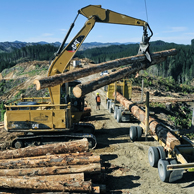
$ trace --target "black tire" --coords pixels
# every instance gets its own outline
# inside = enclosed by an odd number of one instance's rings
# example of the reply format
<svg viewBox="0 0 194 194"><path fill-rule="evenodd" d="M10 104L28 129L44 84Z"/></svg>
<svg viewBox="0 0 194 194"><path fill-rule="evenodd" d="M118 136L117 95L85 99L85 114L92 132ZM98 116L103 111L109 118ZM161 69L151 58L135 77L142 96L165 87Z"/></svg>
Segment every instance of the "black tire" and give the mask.
<svg viewBox="0 0 194 194"><path fill-rule="evenodd" d="M107 100L107 108L109 111L109 106L110 102L111 101Z"/></svg>
<svg viewBox="0 0 194 194"><path fill-rule="evenodd" d="M24 146L22 141L21 140L17 140L13 142L13 146L11 146L17 149L25 147Z"/></svg>
<svg viewBox="0 0 194 194"><path fill-rule="evenodd" d="M137 138L139 141L141 137L143 132L142 128L139 126L136 127L137 133Z"/></svg>
<svg viewBox="0 0 194 194"><path fill-rule="evenodd" d="M109 113L112 113L112 101L109 101Z"/></svg>
<svg viewBox="0 0 194 194"><path fill-rule="evenodd" d="M166 154L163 147L161 146L157 146L158 152L159 150L159 155L160 157L158 158L162 159L166 159Z"/></svg>
<svg viewBox="0 0 194 194"><path fill-rule="evenodd" d="M134 141L137 139L137 131L135 126L131 126L129 131L129 135L131 140Z"/></svg>
<svg viewBox="0 0 194 194"><path fill-rule="evenodd" d="M159 159L159 152L157 148L155 147L149 147L148 153L148 157L150 165L153 167L157 167Z"/></svg>
<svg viewBox="0 0 194 194"><path fill-rule="evenodd" d="M167 165L169 165L169 162L165 159L160 159L158 162L158 170L159 176L161 180L161 181L165 182L169 182L170 171L167 171Z"/></svg>
<svg viewBox="0 0 194 194"><path fill-rule="evenodd" d="M115 106L114 109L114 118L117 119L117 114L118 106Z"/></svg>
<svg viewBox="0 0 194 194"><path fill-rule="evenodd" d="M119 107L117 110L117 122L120 123L121 121L122 116L121 109Z"/></svg>
<svg viewBox="0 0 194 194"><path fill-rule="evenodd" d="M88 139L88 143L89 149L91 149L95 147L96 143L94 139L92 138L86 138Z"/></svg>

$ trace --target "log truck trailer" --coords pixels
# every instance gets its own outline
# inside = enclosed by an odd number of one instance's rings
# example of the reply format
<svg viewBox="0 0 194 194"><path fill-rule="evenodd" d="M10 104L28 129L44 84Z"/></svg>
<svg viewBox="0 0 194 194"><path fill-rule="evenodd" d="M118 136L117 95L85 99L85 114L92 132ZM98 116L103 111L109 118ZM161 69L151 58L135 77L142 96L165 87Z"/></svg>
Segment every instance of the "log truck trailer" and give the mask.
<svg viewBox="0 0 194 194"><path fill-rule="evenodd" d="M13 147L18 148L24 147L30 144L34 143L38 144L47 143L55 141L61 141L86 137L92 145L90 146L95 147L96 143L96 138L92 133L94 132L94 128L92 125L79 123L81 117L83 113L84 105L84 98L75 98L71 90L80 82L76 80L75 81L51 87L49 87L50 98L48 103L48 98L43 97L41 98L21 98L17 104L13 104L5 105L6 111L4 118L5 129L9 132L25 132L25 135L16 137L18 138L13 141ZM153 34L147 22L121 14L112 11L107 9L103 9L100 5L89 5L79 10L77 15L74 21L71 25L61 45L55 55L55 57L51 63L48 72L48 76L59 74L64 72L70 70L70 62L73 57L87 36L94 26L96 22L103 23L109 23L129 25L139 26L143 26L143 34L138 53L143 54L147 57L148 61L152 61L149 52L149 40ZM80 13L88 19L81 30L77 34L65 48L63 48L69 35L74 26L76 19ZM149 29L151 34L149 37L147 29Z"/></svg>

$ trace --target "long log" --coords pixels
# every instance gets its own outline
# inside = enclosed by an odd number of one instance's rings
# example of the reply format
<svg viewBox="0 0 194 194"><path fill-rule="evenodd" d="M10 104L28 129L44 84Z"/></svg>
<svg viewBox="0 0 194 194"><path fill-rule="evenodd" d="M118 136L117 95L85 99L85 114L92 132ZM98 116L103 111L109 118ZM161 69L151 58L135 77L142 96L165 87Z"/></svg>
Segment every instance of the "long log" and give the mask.
<svg viewBox="0 0 194 194"><path fill-rule="evenodd" d="M38 90L43 89L48 87L52 87L63 83L68 82L97 73L101 72L105 70L111 69L127 65L135 63L140 63L146 63L146 57L143 55L135 55L137 56L132 56L114 60L106 62L101 63L97 65L90 65L89 67L76 70L69 72L64 73L52 76L43 78L38 80L34 80L34 84L36 84L36 89ZM174 55L176 53L175 49L171 49L173 50L162 51L160 52L156 52L151 55L152 59L153 60L157 61L158 60L162 57L162 58L170 55ZM147 66L144 64L144 68Z"/></svg>
<svg viewBox="0 0 194 194"><path fill-rule="evenodd" d="M98 89L106 85L108 85L125 77L140 71L141 70L147 68L151 66L162 62L165 61L166 57L169 56L174 55L178 52L174 49L170 49L172 50L167 50L159 52L152 54L152 62L148 64L144 63L137 63L138 59L138 55L136 58L134 56L134 63L130 66L126 67L111 73L108 75L100 77L102 78L97 78L91 81L89 81L83 84L80 84L75 87L74 86L73 92L74 96L78 98L82 97L89 93ZM137 61L136 59L137 57Z"/></svg>
<svg viewBox="0 0 194 194"><path fill-rule="evenodd" d="M26 189L54 191L90 191L92 190L92 186L91 181L84 181L84 176L83 172L78 174L58 175L48 176L30 177L16 178L4 177L0 177L0 188L13 188Z"/></svg>
<svg viewBox="0 0 194 194"><path fill-rule="evenodd" d="M92 164L83 165L79 165L61 166L46 167L32 168L27 168L21 169L23 168L17 169L1 169L0 172L0 176L32 176L53 175L64 174L77 173L81 173L81 172L90 174L99 173L101 170L101 164L99 163L90 163Z"/></svg>
<svg viewBox="0 0 194 194"><path fill-rule="evenodd" d="M79 153L71 153L63 154L59 154L49 155L51 154L40 156L27 157L21 158L14 158L10 160L8 159L1 159L0 161L3 162L12 161L12 162L20 160L27 160L25 161L34 160L49 159L65 158L78 157L85 157L92 156L94 155L90 152L83 152Z"/></svg>
<svg viewBox="0 0 194 194"><path fill-rule="evenodd" d="M149 117L149 132L152 136L157 135L157 136L160 140L166 144L166 149L171 150L173 150L176 145L180 145L180 141L170 132L171 131L160 124L153 118L150 115ZM137 106L132 103L134 102L129 101L118 92L116 92L116 100L127 109L140 121L145 125L146 119L146 115L144 111ZM113 94L114 96L114 93Z"/></svg>
<svg viewBox="0 0 194 194"><path fill-rule="evenodd" d="M100 156L77 156L73 157L69 156L70 157L56 157L44 159L36 159L32 160L24 159L21 158L17 160L11 160L13 159L5 160L0 160L0 169L10 169L27 168L46 167L59 166L78 165L84 165L92 163L100 163Z"/></svg>
<svg viewBox="0 0 194 194"><path fill-rule="evenodd" d="M52 144L48 144L40 146L34 147L29 147L18 149L13 150L9 150L1 151L0 154L0 159L19 158L23 157L38 156L45 155L49 153L51 154L66 153L71 153L88 151L89 147L88 146L88 142L86 138L79 140L68 142L63 142Z"/></svg>

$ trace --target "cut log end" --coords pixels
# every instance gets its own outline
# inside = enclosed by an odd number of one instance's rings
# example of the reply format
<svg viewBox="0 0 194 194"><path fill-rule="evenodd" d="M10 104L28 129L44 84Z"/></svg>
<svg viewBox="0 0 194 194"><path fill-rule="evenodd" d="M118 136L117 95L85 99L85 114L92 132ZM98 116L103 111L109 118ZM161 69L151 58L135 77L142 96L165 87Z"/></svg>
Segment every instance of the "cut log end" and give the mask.
<svg viewBox="0 0 194 194"><path fill-rule="evenodd" d="M82 95L82 89L79 87L74 87L73 89L73 93L76 98L80 98Z"/></svg>
<svg viewBox="0 0 194 194"><path fill-rule="evenodd" d="M33 83L34 84L36 85L36 90L40 90L41 89L41 85L39 81L40 80L35 79Z"/></svg>

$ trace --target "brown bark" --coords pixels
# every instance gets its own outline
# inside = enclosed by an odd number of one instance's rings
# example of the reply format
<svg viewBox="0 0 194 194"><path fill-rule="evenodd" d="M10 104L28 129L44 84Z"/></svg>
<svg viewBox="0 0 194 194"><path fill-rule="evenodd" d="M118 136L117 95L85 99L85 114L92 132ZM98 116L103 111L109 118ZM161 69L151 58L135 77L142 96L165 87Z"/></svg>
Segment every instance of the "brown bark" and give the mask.
<svg viewBox="0 0 194 194"><path fill-rule="evenodd" d="M52 154L76 152L81 152L88 151L88 142L86 138L83 138L85 139L68 142L65 142L52 144L48 144L40 146L34 147L29 147L18 149L13 150L9 150L1 151L0 154L0 159L4 159L15 158L25 157L36 156L45 155L49 153Z"/></svg>
<svg viewBox="0 0 194 194"><path fill-rule="evenodd" d="M170 132L170 130L164 127L157 122L154 118L150 117L149 118L149 127L150 131L149 131L152 136L157 135L159 139L165 143L166 144L166 148L170 150L173 150L176 145L180 145L180 141ZM116 94L116 100L120 102L120 104L124 106L126 109L130 110L133 115L140 121L145 125L146 120L146 116L144 111L137 106L132 103L134 102L129 101L118 92ZM114 96L114 93L113 94Z"/></svg>
<svg viewBox="0 0 194 194"><path fill-rule="evenodd" d="M0 172L0 176L28 176L47 175L52 175L63 174L78 173L82 173L80 172L87 173L97 173L101 171L101 164L99 163L90 163L92 164L83 165L79 165L61 166L46 167L32 168L27 168L21 169L23 168L17 169L1 169Z"/></svg>
<svg viewBox="0 0 194 194"><path fill-rule="evenodd" d="M51 159L64 158L79 157L83 156L83 157L87 156L85 157L89 156L93 156L94 155L90 152L83 152L79 153L73 153L61 154L49 155L51 154L40 156L29 157L19 158L14 158L10 160L5 159L1 159L0 162L2 162L6 163L8 161L13 161L11 162L22 160L28 161L31 160L36 160L47 159Z"/></svg>
<svg viewBox="0 0 194 194"><path fill-rule="evenodd" d="M102 78L97 78L91 81L89 81L83 84L80 84L75 87L74 86L73 92L74 96L78 98L82 97L89 93L98 89L106 85L108 85L125 77L135 73L141 70L149 67L155 64L157 64L164 61L165 60L167 56L174 55L175 55L177 51L174 49L170 49L172 50L168 50L160 52L154 53L152 56L152 62L148 64L144 63L135 63L138 61L135 59L135 57L132 65L121 69L111 73L108 75L100 77Z"/></svg>
<svg viewBox="0 0 194 194"><path fill-rule="evenodd" d="M33 160L23 159L21 158L17 160L16 159L14 160L11 159L7 160L0 160L0 169L12 169L23 168L27 168L46 167L59 166L78 165L82 165L93 163L100 163L100 156L70 156L62 157L58 156L60 157L55 157L44 159L36 159L34 158Z"/></svg>
<svg viewBox="0 0 194 194"><path fill-rule="evenodd" d="M84 181L84 176L83 172L78 174L62 175L46 176L32 177L14 178L4 177L0 177L0 188L13 188L26 189L54 191L90 191L92 190L92 186L91 181Z"/></svg>
<svg viewBox="0 0 194 194"><path fill-rule="evenodd" d="M142 68L145 68L146 66L146 57L143 55L137 55L135 56L134 56L118 59L106 62L101 63L97 65L92 65L86 68L84 68L77 70L72 71L61 74L43 78L39 80L35 80L34 83L35 85L36 83L36 89L39 90L44 88L51 87L67 82L68 82L97 73L101 72L102 71L119 67L135 63L145 63ZM161 58L176 54L176 50L175 49L171 49L166 51L156 52L151 55L152 56L152 60L155 60L155 63L159 63ZM138 69L135 70L138 71Z"/></svg>

